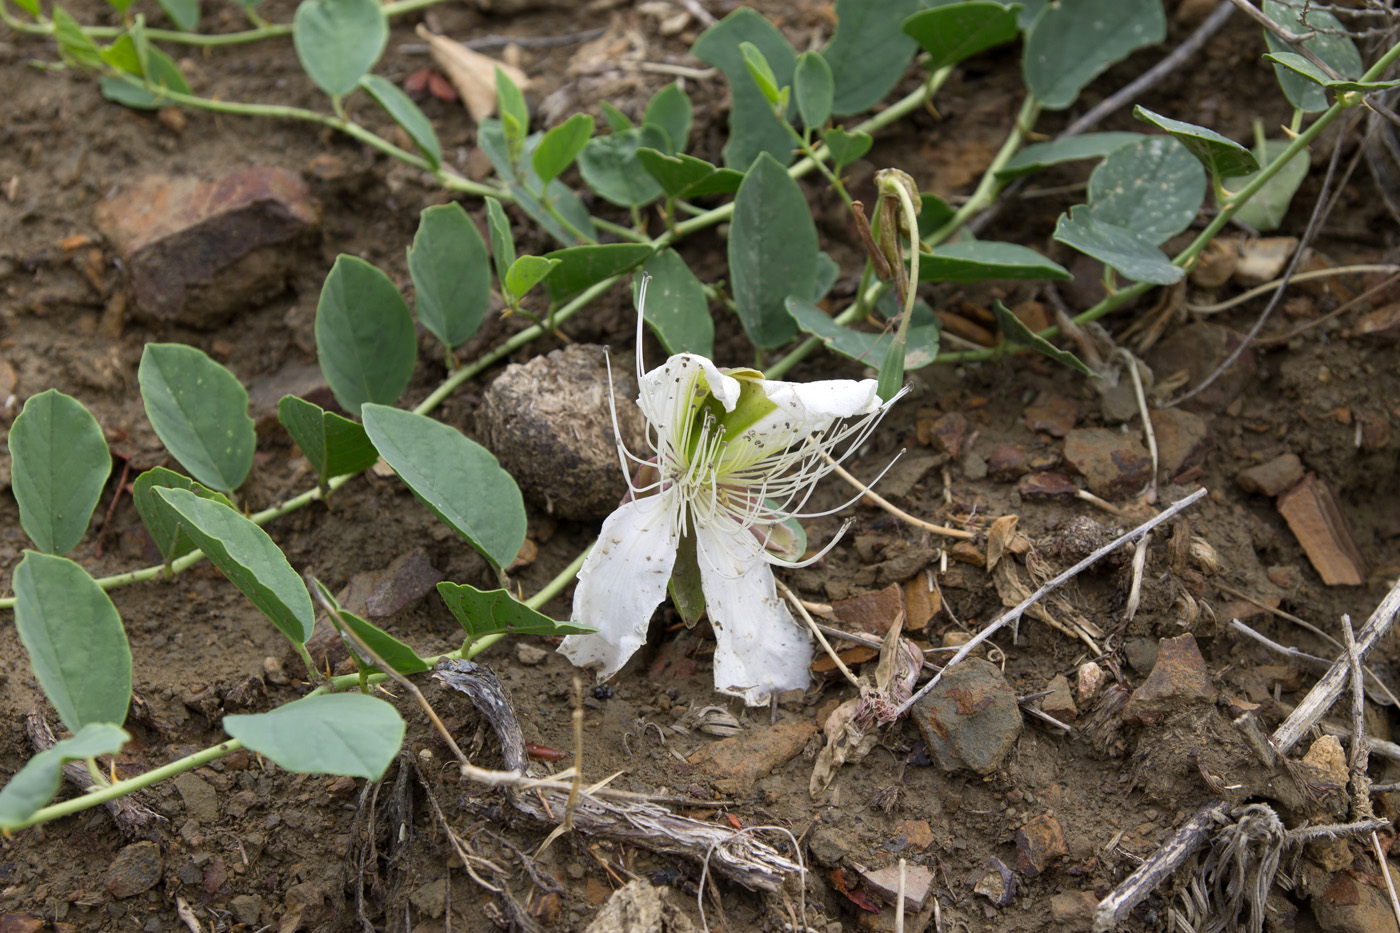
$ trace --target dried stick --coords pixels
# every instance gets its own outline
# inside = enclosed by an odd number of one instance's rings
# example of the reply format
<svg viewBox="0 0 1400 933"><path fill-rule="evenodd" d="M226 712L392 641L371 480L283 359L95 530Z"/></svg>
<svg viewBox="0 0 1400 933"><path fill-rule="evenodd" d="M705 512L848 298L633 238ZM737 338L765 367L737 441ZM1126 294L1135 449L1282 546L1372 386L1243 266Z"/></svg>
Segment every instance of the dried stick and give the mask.
<svg viewBox="0 0 1400 933"><path fill-rule="evenodd" d="M1372 830L1371 837L1372 846L1378 861L1378 866L1385 880L1392 908L1398 925L1400 923L1400 899L1397 895L1396 889L1391 875L1385 854L1381 846L1376 832Z"/></svg>
<svg viewBox="0 0 1400 933"><path fill-rule="evenodd" d="M975 533L930 523L917 518L895 506L878 494L872 491L870 486L862 482L827 455L822 454L836 474L860 491L863 498L867 498L880 507L903 522L935 534L962 540L971 540L976 537Z"/></svg>
<svg viewBox="0 0 1400 933"><path fill-rule="evenodd" d="M860 683L827 640L821 629L801 601L783 581L777 580L777 586L791 605L795 607L817 640L840 671L852 685L859 689Z"/></svg>
<svg viewBox="0 0 1400 933"><path fill-rule="evenodd" d="M1140 537L1171 518L1207 494L1208 490L1202 488L1169 507L1165 511L1100 548L1067 570L1043 585L1024 600L989 624L959 649L945 666L944 671L966 658L979 645L1005 626L1018 621L1026 611L1045 596L1107 555L1132 540ZM896 715L903 715L920 699L931 691L941 679L941 671L896 710Z"/></svg>
<svg viewBox="0 0 1400 933"><path fill-rule="evenodd" d="M1367 772L1368 762L1368 749L1365 741L1364 718L1365 693L1364 688L1364 678L1349 614L1343 614L1342 621L1347 656L1350 666L1353 699L1352 710L1352 731L1349 767L1353 798L1353 819L1366 820L1374 816L1370 798L1370 784Z"/></svg>
<svg viewBox="0 0 1400 933"><path fill-rule="evenodd" d="M118 828L128 837L137 837L145 834L154 824L167 822L166 818L135 799L134 795L126 795L104 803ZM26 730L31 744L37 752L47 751L55 745L57 740L37 704L27 715L25 720ZM71 761L64 764L62 774L81 791L85 793L96 784L84 763L77 761Z"/></svg>

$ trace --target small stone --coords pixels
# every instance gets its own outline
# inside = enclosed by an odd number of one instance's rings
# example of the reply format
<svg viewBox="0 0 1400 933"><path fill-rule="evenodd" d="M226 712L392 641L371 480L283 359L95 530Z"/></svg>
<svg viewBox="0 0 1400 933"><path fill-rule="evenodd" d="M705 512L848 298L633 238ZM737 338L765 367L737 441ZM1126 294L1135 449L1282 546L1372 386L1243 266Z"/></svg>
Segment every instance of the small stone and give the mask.
<svg viewBox="0 0 1400 933"><path fill-rule="evenodd" d="M1043 873L1053 861L1069 854L1061 825L1052 814L1043 814L1019 828L1016 834L1017 871L1027 877L1035 877Z"/></svg>
<svg viewBox="0 0 1400 933"><path fill-rule="evenodd" d="M1298 239L1294 237L1280 236L1255 238L1241 245L1239 261L1234 270L1234 280L1240 284L1248 286L1258 285L1274 280L1282 273L1284 266L1298 245Z"/></svg>
<svg viewBox="0 0 1400 933"><path fill-rule="evenodd" d="M1310 901L1318 927L1325 933L1394 933L1399 929L1384 886L1384 880L1378 877L1376 885L1357 877L1351 872L1344 871L1333 876L1331 883Z"/></svg>
<svg viewBox="0 0 1400 933"><path fill-rule="evenodd" d="M896 583L877 591L865 593L853 598L832 603L832 611L841 622L857 631L882 636L887 632L894 621L904 610L904 599L902 587Z"/></svg>
<svg viewBox="0 0 1400 933"><path fill-rule="evenodd" d="M152 175L120 190L97 208L96 224L119 251L129 272L136 299L135 314L157 321L176 321L202 330L217 327L237 313L263 303L281 293L301 263L297 245L313 236L320 223L319 210L301 177L274 166L254 166L237 169L216 179Z"/></svg>
<svg viewBox="0 0 1400 933"><path fill-rule="evenodd" d="M986 776L998 768L1014 746L1023 726L1022 716L1013 691L996 665L978 658L968 658L945 671L939 685L915 704L916 722L929 748L945 772L964 768Z"/></svg>
<svg viewBox="0 0 1400 933"><path fill-rule="evenodd" d="M1331 485L1313 473L1308 473L1304 479L1276 500L1276 506L1316 570L1326 585L1361 585L1366 577L1366 561L1357 544L1339 500Z"/></svg>
<svg viewBox="0 0 1400 933"><path fill-rule="evenodd" d="M1077 672L1077 679L1076 690L1079 707L1086 707L1095 699L1102 688L1107 678L1107 674L1101 666L1092 661L1088 661L1081 665Z"/></svg>
<svg viewBox="0 0 1400 933"><path fill-rule="evenodd" d="M686 759L712 779L717 790L725 794L748 793L756 782L801 753L806 744L818 731L812 720L779 724L744 735L733 736L703 747Z"/></svg>
<svg viewBox="0 0 1400 933"><path fill-rule="evenodd" d="M524 666L535 666L543 662L548 657L549 651L536 645L520 642L516 642L516 659Z"/></svg>
<svg viewBox="0 0 1400 933"><path fill-rule="evenodd" d="M896 831L899 837L910 847L917 850L927 849L934 841L933 832L927 820L905 820L896 827Z"/></svg>
<svg viewBox="0 0 1400 933"><path fill-rule="evenodd" d="M46 928L45 921L41 918L26 914L16 914L6 913L0 915L0 933L42 933Z"/></svg>
<svg viewBox="0 0 1400 933"><path fill-rule="evenodd" d="M1304 468L1299 458L1294 453L1286 453L1265 463L1239 471L1235 477L1238 485L1247 492L1271 496L1278 496L1303 478Z"/></svg>
<svg viewBox="0 0 1400 933"><path fill-rule="evenodd" d="M1122 714L1125 721L1149 724L1159 720L1170 711L1213 701L1218 692L1211 680L1203 658L1192 634L1188 632L1180 637L1161 639L1159 653L1151 673L1143 685L1133 692Z"/></svg>
<svg viewBox="0 0 1400 933"><path fill-rule="evenodd" d="M446 908L447 884L447 878L440 878L422 885L409 894L409 902L418 910L435 919L443 916Z"/></svg>
<svg viewBox="0 0 1400 933"><path fill-rule="evenodd" d="M1318 781L1340 787L1345 787L1349 780L1348 758L1338 739L1330 735L1323 735L1312 743L1302 760L1302 764L1312 771L1313 775Z"/></svg>
<svg viewBox="0 0 1400 933"><path fill-rule="evenodd" d="M905 868L904 907L906 912L914 913L922 910L928 899L934 879L932 872L923 866L907 862ZM897 864L879 870L861 872L861 877L872 891L888 903L894 903L898 897L898 890L900 870Z"/></svg>
<svg viewBox="0 0 1400 933"><path fill-rule="evenodd" d="M1043 432L1055 437L1065 437L1073 428L1078 416L1078 406L1068 399L1043 392L1033 404L1027 407L1023 413L1023 420L1027 428L1034 432Z"/></svg>
<svg viewBox="0 0 1400 933"><path fill-rule="evenodd" d="M262 666L267 682L280 686L284 686L291 683L284 669L283 662L275 657L269 656L264 658Z"/></svg>
<svg viewBox="0 0 1400 933"><path fill-rule="evenodd" d="M1048 685L1050 693L1042 699L1041 708L1043 712L1062 722L1072 722L1078 715L1078 710L1067 678L1063 675L1057 675Z"/></svg>
<svg viewBox="0 0 1400 933"><path fill-rule="evenodd" d="M258 895L235 895L230 902L230 906L239 922L245 925L250 929L256 929L260 922L262 910L262 900Z"/></svg>
<svg viewBox="0 0 1400 933"><path fill-rule="evenodd" d="M1284 590L1295 592L1300 589L1303 583L1302 573L1298 565L1274 565L1266 568L1266 574L1270 582Z"/></svg>
<svg viewBox="0 0 1400 933"><path fill-rule="evenodd" d="M922 420L918 422L919 442L930 445L936 450L957 459L962 456L969 428L968 419L959 412L950 412L928 422Z"/></svg>
<svg viewBox="0 0 1400 933"><path fill-rule="evenodd" d="M1064 444L1064 458L1070 468L1084 477L1091 492L1106 499L1122 498L1137 493L1151 480L1151 458L1147 451L1135 437L1100 428L1096 429L1077 429L1067 433Z"/></svg>
<svg viewBox="0 0 1400 933"><path fill-rule="evenodd" d="M104 885L112 896L119 899L130 897L151 889L162 879L163 861L158 843L148 841L140 841L126 846L118 853L105 874Z"/></svg>
<svg viewBox="0 0 1400 933"><path fill-rule="evenodd" d="M1158 461L1162 476L1169 480L1183 471L1202 463L1210 447L1210 432L1204 419L1196 413L1178 407L1167 409L1159 409L1151 411L1151 419L1158 451Z"/></svg>
<svg viewBox="0 0 1400 933"><path fill-rule="evenodd" d="M827 824L821 824L810 834L808 846L810 855L815 862L824 867L836 867L849 853L849 844L844 834L835 827Z"/></svg>
<svg viewBox="0 0 1400 933"><path fill-rule="evenodd" d="M1077 924L1076 928L1088 929L1088 925L1094 916L1099 902L1094 893L1090 891L1077 891L1075 892L1064 892L1051 896L1050 901L1051 918L1054 922L1064 924Z"/></svg>
<svg viewBox="0 0 1400 933"><path fill-rule="evenodd" d="M1124 658L1135 673L1145 676L1150 674L1157 661L1159 650L1159 644L1156 640L1144 637L1134 637L1127 640L1122 647Z"/></svg>
<svg viewBox="0 0 1400 933"><path fill-rule="evenodd" d="M986 460L974 451L968 451L963 458L962 468L964 476L970 480L977 481L985 478L988 473L988 465Z"/></svg>
<svg viewBox="0 0 1400 933"><path fill-rule="evenodd" d="M1014 876L1010 869L997 858L991 857L988 861L981 875L974 886L974 892L985 897L998 907L1008 906L1015 898L1016 885Z"/></svg>
<svg viewBox="0 0 1400 933"><path fill-rule="evenodd" d="M585 929L584 933L684 933L695 933L696 928L682 909L672 901L669 890L665 887L655 886L644 880L635 880L613 892Z"/></svg>
<svg viewBox="0 0 1400 933"><path fill-rule="evenodd" d="M418 547L397 557L385 568L376 575L377 579L365 600L365 608L368 618L384 618L395 614L434 590L437 583L443 579L443 575L431 565L425 549Z"/></svg>
<svg viewBox="0 0 1400 933"><path fill-rule="evenodd" d="M1017 491L1024 498L1043 498L1077 494L1078 489L1071 478L1061 473L1044 471L1030 473L1020 479L1017 485Z"/></svg>
<svg viewBox="0 0 1400 933"><path fill-rule="evenodd" d="M1006 482L1014 481L1028 472L1027 456L1023 447L1012 444L1004 444L996 447L991 451L987 459L988 474L994 479Z"/></svg>
<svg viewBox="0 0 1400 933"><path fill-rule="evenodd" d="M210 784L192 772L186 772L175 778L173 782L185 805L187 816L203 824L208 825L217 822L219 815L219 801L217 792Z"/></svg>

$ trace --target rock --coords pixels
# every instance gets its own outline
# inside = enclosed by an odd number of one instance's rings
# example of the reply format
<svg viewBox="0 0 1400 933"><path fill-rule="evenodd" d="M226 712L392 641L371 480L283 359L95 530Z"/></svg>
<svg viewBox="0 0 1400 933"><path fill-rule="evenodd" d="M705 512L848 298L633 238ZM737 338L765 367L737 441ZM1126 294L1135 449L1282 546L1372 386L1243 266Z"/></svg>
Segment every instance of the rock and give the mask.
<svg viewBox="0 0 1400 933"><path fill-rule="evenodd" d="M1050 693L1041 700L1041 708L1043 712L1062 722L1072 722L1078 715L1078 710L1067 678L1063 675L1057 675L1048 686Z"/></svg>
<svg viewBox="0 0 1400 933"><path fill-rule="evenodd" d="M1020 479L1017 485L1017 492L1024 498L1035 499L1078 494L1078 489L1071 478L1061 473L1041 471L1028 474Z"/></svg>
<svg viewBox="0 0 1400 933"><path fill-rule="evenodd" d="M1087 661L1081 665L1077 672L1077 680L1076 687L1078 706L1088 706L1097 696L1107 679L1107 675L1103 668L1095 662Z"/></svg>
<svg viewBox="0 0 1400 933"><path fill-rule="evenodd" d="M945 772L963 768L985 775L995 772L1013 748L1023 726L1022 716L1013 691L996 665L978 658L968 658L945 671L937 687L915 704L916 723L927 745Z"/></svg>
<svg viewBox="0 0 1400 933"><path fill-rule="evenodd" d="M208 783L193 772L185 772L176 777L173 782L184 803L187 816L205 825L213 824L219 818L219 801L217 791Z"/></svg>
<svg viewBox="0 0 1400 933"><path fill-rule="evenodd" d="M421 885L409 894L409 901L418 911L435 919L443 916L446 909L447 886L448 882L446 878L440 878Z"/></svg>
<svg viewBox="0 0 1400 933"><path fill-rule="evenodd" d="M1044 872L1054 860L1068 855L1068 850L1061 826L1052 814L1043 814L1019 828L1016 834L1017 871L1029 878L1036 877Z"/></svg>
<svg viewBox="0 0 1400 933"><path fill-rule="evenodd" d="M523 642L516 642L516 659L524 666L535 666L541 663L547 658L549 651L541 647Z"/></svg>
<svg viewBox="0 0 1400 933"><path fill-rule="evenodd" d="M1314 567L1327 585L1360 585L1365 581L1366 563L1356 543L1339 502L1330 485L1310 472L1302 481L1276 500L1276 507L1283 516Z"/></svg>
<svg viewBox="0 0 1400 933"><path fill-rule="evenodd" d="M1278 496L1299 481L1304 476L1304 468L1299 458L1294 453L1286 453L1265 463L1239 471L1236 475L1236 483L1247 492L1271 496Z"/></svg>
<svg viewBox="0 0 1400 933"><path fill-rule="evenodd" d="M300 176L272 166L250 166L209 181L190 176L151 175L117 193L97 207L96 224L119 251L129 273L136 300L135 316L157 321L176 321L200 329L214 329L242 310L257 306L282 292L301 262L296 246L312 237L320 222L319 211Z"/></svg>
<svg viewBox="0 0 1400 933"><path fill-rule="evenodd" d="M343 414L343 410L327 385L319 364L313 361L287 360L276 371L255 377L247 386L250 402L250 415L254 420L260 438L282 429L278 417L278 404L285 395L293 395L329 411Z"/></svg>
<svg viewBox="0 0 1400 933"><path fill-rule="evenodd" d="M1147 360L1160 383L1182 372L1187 373L1187 385L1194 388L1219 366L1242 343L1243 335L1220 325L1202 322L1189 325L1171 334L1156 345ZM1253 349L1246 349L1229 369L1222 373L1211 385L1183 404L1191 410L1202 411L1223 408L1240 395L1254 380L1256 361Z"/></svg>
<svg viewBox="0 0 1400 933"><path fill-rule="evenodd" d="M398 557L386 568L376 574L374 584L365 598L365 612L371 619L391 616L433 591L437 583L443 579L443 575L431 565L426 552L421 546Z"/></svg>
<svg viewBox="0 0 1400 933"><path fill-rule="evenodd" d="M905 607L902 587L896 582L880 590L866 593L853 598L832 603L832 611L840 621L860 632L883 636Z"/></svg>
<svg viewBox="0 0 1400 933"><path fill-rule="evenodd" d="M235 895L230 902L230 906L237 920L249 929L256 929L259 925L262 912L262 899L258 895Z"/></svg>
<svg viewBox="0 0 1400 933"><path fill-rule="evenodd" d="M1142 637L1134 637L1128 639L1122 647L1124 658L1135 672L1145 676L1150 674L1157 661L1160 648L1159 643L1153 639Z"/></svg>
<svg viewBox="0 0 1400 933"><path fill-rule="evenodd" d="M1050 899L1050 909L1052 921L1061 924L1073 925L1072 929L1087 929L1097 909L1099 900L1092 891L1074 891L1052 895Z"/></svg>
<svg viewBox="0 0 1400 933"><path fill-rule="evenodd" d="M1299 244L1296 237L1277 236L1256 238L1240 245L1240 259L1235 267L1233 277L1240 285L1251 286L1258 285L1274 280L1281 275L1285 265Z"/></svg>
<svg viewBox="0 0 1400 933"><path fill-rule="evenodd" d="M1023 413L1023 420L1026 427L1033 432L1043 432L1055 437L1064 438L1073 428L1078 416L1078 406L1068 399L1043 392L1033 404L1027 407Z"/></svg>
<svg viewBox="0 0 1400 933"><path fill-rule="evenodd" d="M1348 758L1338 739L1330 735L1323 735L1312 743L1302 760L1302 764L1312 772L1311 777L1319 783L1329 784L1339 788L1345 788L1349 781Z"/></svg>
<svg viewBox="0 0 1400 933"><path fill-rule="evenodd" d="M988 861L981 875L974 885L974 892L988 898L995 906L1006 907L1015 899L1016 885L1014 876L1009 868L997 858L991 857Z"/></svg>
<svg viewBox="0 0 1400 933"><path fill-rule="evenodd" d="M744 735L732 736L700 748L686 760L712 779L717 790L726 794L747 794L756 782L801 753L806 744L818 731L814 721L802 721L779 724Z"/></svg>
<svg viewBox="0 0 1400 933"><path fill-rule="evenodd" d="M1218 692L1211 680L1203 658L1192 634L1188 632L1178 637L1161 639L1158 657L1146 682L1132 693L1122 714L1125 721L1149 724L1160 720L1166 713L1194 705L1212 702Z"/></svg>
<svg viewBox="0 0 1400 933"><path fill-rule="evenodd" d="M974 451L968 451L963 458L962 467L964 476L970 480L977 481L985 478L988 473L988 466L987 461Z"/></svg>
<svg viewBox="0 0 1400 933"><path fill-rule="evenodd" d="M1357 877L1351 872L1340 872L1334 876L1330 884L1311 900L1312 909L1319 928L1325 933L1395 933L1399 929L1382 879L1377 878L1378 884L1374 885Z"/></svg>
<svg viewBox="0 0 1400 933"><path fill-rule="evenodd" d="M668 890L643 880L636 880L615 891L586 928L584 933L694 933L695 928L682 909L670 901Z"/></svg>
<svg viewBox="0 0 1400 933"><path fill-rule="evenodd" d="M996 447L991 451L987 459L988 474L994 479L1006 482L1014 481L1028 472L1027 456L1023 447L1012 444L1004 444Z"/></svg>
<svg viewBox="0 0 1400 933"><path fill-rule="evenodd" d="M158 843L149 841L139 841L126 846L119 852L109 867L104 878L104 886L113 897L120 899L130 897L149 890L161 881L163 869L163 861Z"/></svg>
<svg viewBox="0 0 1400 933"><path fill-rule="evenodd" d="M920 442L931 446L937 451L947 454L954 459L960 458L965 450L965 444L969 430L969 424L967 418L959 412L950 412L930 421L920 420L917 425Z"/></svg>
<svg viewBox="0 0 1400 933"><path fill-rule="evenodd" d="M1158 450L1158 462L1162 477L1169 480L1185 470L1202 463L1210 447L1210 432L1204 419L1195 413L1178 408L1152 410L1150 414Z"/></svg>
<svg viewBox="0 0 1400 933"><path fill-rule="evenodd" d="M0 915L0 933L43 933L47 929L45 921L41 918L26 914L19 914L5 913Z"/></svg>
<svg viewBox="0 0 1400 933"><path fill-rule="evenodd" d="M1071 469L1084 477L1091 492L1106 499L1122 498L1137 493L1151 480L1151 458L1137 438L1106 429L1077 429L1067 433L1064 444L1064 458Z"/></svg>
<svg viewBox="0 0 1400 933"><path fill-rule="evenodd" d="M636 401L638 391L631 354L618 354L612 365L612 409L608 399L608 357L604 347L575 344L506 368L487 389L477 413L477 427L485 442L528 497L543 505L549 513L567 519L594 520L604 518L618 506L628 487L619 464L612 427L614 409L627 448L644 457L646 448L645 423Z"/></svg>
<svg viewBox="0 0 1400 933"><path fill-rule="evenodd" d="M907 912L921 911L927 902L934 879L932 872L921 865L906 862L905 868L904 907ZM900 870L897 864L879 870L861 872L861 877L870 889L888 903L894 904L897 900Z"/></svg>
<svg viewBox="0 0 1400 933"><path fill-rule="evenodd" d="M899 840L917 850L924 850L931 846L935 840L931 827L927 820L904 820L896 828Z"/></svg>
<svg viewBox="0 0 1400 933"><path fill-rule="evenodd" d="M819 824L809 837L808 847L811 857L817 864L828 868L837 866L849 854L849 844L844 833L835 827L827 824Z"/></svg>

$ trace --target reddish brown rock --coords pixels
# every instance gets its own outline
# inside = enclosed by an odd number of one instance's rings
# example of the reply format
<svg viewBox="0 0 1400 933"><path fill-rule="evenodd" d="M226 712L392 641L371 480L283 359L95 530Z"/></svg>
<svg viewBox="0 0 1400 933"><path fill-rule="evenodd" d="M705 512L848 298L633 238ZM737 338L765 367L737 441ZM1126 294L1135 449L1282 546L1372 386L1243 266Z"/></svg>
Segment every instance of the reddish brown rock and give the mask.
<svg viewBox="0 0 1400 933"><path fill-rule="evenodd" d="M1178 407L1151 411L1151 417L1158 453L1159 468L1162 476L1168 480L1185 470L1201 464L1210 448L1210 432L1204 419L1194 413Z"/></svg>
<svg viewBox="0 0 1400 933"><path fill-rule="evenodd" d="M1314 474L1309 474L1299 483L1279 498L1275 504L1326 585L1361 585L1365 578L1365 561L1357 545L1335 494L1329 485Z"/></svg>
<svg viewBox="0 0 1400 933"><path fill-rule="evenodd" d="M1168 713L1198 704L1212 702L1218 692L1212 682L1204 660L1192 634L1188 633L1172 638L1162 639L1157 659L1145 683L1132 693L1122 714L1124 721L1148 724L1158 721Z"/></svg>
<svg viewBox="0 0 1400 933"><path fill-rule="evenodd" d="M1078 406L1073 402L1065 398L1044 393L1033 403L1023 411L1023 420L1027 428L1032 431L1047 433L1055 437L1065 437L1073 428L1078 415Z"/></svg>
<svg viewBox="0 0 1400 933"><path fill-rule="evenodd" d="M1236 482L1244 491L1269 496L1277 496L1301 480L1304 474L1303 466L1299 458L1293 453L1286 453L1265 463L1242 470L1236 474Z"/></svg>
<svg viewBox="0 0 1400 933"><path fill-rule="evenodd" d="M974 892L988 898L995 906L1004 907L1010 905L1015 898L1016 890L1015 878L1011 870L999 859L992 857L987 862L981 875L974 885Z"/></svg>
<svg viewBox="0 0 1400 933"><path fill-rule="evenodd" d="M1017 485L1017 491L1024 498L1042 498L1077 494L1078 489L1072 479L1062 473L1041 471L1029 474L1021 478Z"/></svg>
<svg viewBox="0 0 1400 933"><path fill-rule="evenodd" d="M1372 884L1368 879L1358 878L1354 872L1344 871L1336 874L1326 888L1312 898L1311 905L1318 927L1325 933L1395 933L1399 928L1384 885L1384 879L1376 875Z"/></svg>
<svg viewBox="0 0 1400 933"><path fill-rule="evenodd" d="M920 442L929 446L956 459L964 452L969 430L969 423L966 417L959 412L950 412L931 421L919 420L917 427Z"/></svg>
<svg viewBox="0 0 1400 933"><path fill-rule="evenodd" d="M1044 872L1052 862L1067 855L1068 850L1061 826L1053 815L1043 814L1019 828L1016 834L1017 871L1027 877L1033 878Z"/></svg>
<svg viewBox="0 0 1400 933"><path fill-rule="evenodd" d="M1058 675L1047 685L1050 692L1041 702L1041 708L1043 712L1062 722L1072 722L1078 715L1078 711L1068 679L1063 675Z"/></svg>
<svg viewBox="0 0 1400 933"><path fill-rule="evenodd" d="M1119 499L1136 493L1146 485L1151 477L1151 459L1147 451L1135 437L1104 429L1076 429L1066 435L1064 446L1064 458L1071 469L1084 477L1091 492L1106 499Z"/></svg>
<svg viewBox="0 0 1400 933"><path fill-rule="evenodd" d="M1027 473L1029 469L1025 449L1016 444L1002 444L993 449L987 459L988 474L994 479L1006 482L1013 481Z"/></svg>
<svg viewBox="0 0 1400 933"><path fill-rule="evenodd" d="M319 210L300 177L277 167L251 165L211 180L188 176L151 175L117 193L97 207L96 224L120 252L136 296L136 315L206 329L218 326L239 311L262 304L283 291L301 260L295 247L312 235L320 223Z"/></svg>
<svg viewBox="0 0 1400 933"><path fill-rule="evenodd" d="M906 912L915 913L922 910L928 899L934 880L932 872L927 868L921 865L910 863L905 865L904 894L904 904ZM888 903L894 904L898 897L900 868L896 864L879 870L862 872L861 876L868 888Z"/></svg>
<svg viewBox="0 0 1400 933"><path fill-rule="evenodd" d="M756 782L801 753L807 743L818 731L812 720L780 724L748 734L730 737L700 748L687 759L713 780L716 789L725 794L746 794Z"/></svg>
<svg viewBox="0 0 1400 933"><path fill-rule="evenodd" d="M904 601L902 587L896 583L877 591L862 594L853 598L832 603L832 609L838 619L859 631L883 636L893 622L904 609Z"/></svg>
<svg viewBox="0 0 1400 933"><path fill-rule="evenodd" d="M1074 891L1052 895L1050 899L1051 919L1060 924L1071 924L1065 929L1088 929L1098 906L1098 899L1092 891Z"/></svg>

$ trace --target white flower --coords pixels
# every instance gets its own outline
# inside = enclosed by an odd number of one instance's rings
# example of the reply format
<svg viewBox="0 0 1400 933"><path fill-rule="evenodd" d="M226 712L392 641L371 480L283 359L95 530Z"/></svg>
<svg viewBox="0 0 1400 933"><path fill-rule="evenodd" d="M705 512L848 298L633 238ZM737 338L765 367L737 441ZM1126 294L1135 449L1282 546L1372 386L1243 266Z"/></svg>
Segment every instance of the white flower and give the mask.
<svg viewBox="0 0 1400 933"><path fill-rule="evenodd" d="M714 661L715 689L760 706L773 692L806 687L813 648L808 633L797 625L777 593L771 564L798 568L821 558L837 540L807 561L795 562L776 555L790 535L780 524L787 519L831 514L802 512L815 483L832 469L827 454L840 463L865 440L894 399L882 403L873 380L833 380L802 384L767 380L753 369L722 370L709 360L690 353L675 354L660 367L642 374L642 325L639 319L637 345L639 404L647 422L651 458L637 457L618 444L631 495L603 524L598 542L583 564L574 598L572 622L596 627L597 633L567 636L559 650L576 665L597 668L601 679L611 678L644 643L652 613L665 597L682 538L693 535L708 616L717 639ZM635 481L628 464L640 467Z"/></svg>

